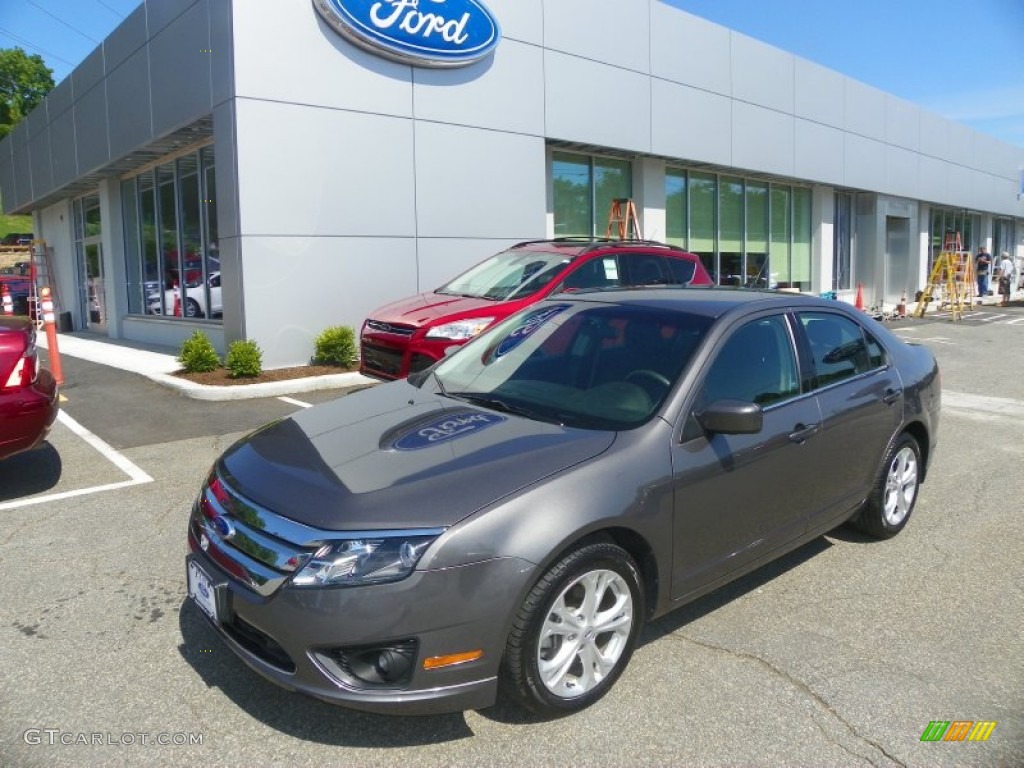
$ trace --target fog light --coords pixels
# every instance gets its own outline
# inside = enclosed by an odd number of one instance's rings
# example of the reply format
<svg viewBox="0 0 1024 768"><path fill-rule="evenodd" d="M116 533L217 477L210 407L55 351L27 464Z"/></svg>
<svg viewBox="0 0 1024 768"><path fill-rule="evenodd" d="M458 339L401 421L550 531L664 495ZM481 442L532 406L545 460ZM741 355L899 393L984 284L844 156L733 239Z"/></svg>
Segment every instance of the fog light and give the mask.
<svg viewBox="0 0 1024 768"><path fill-rule="evenodd" d="M384 682L392 683L407 677L411 668L411 658L409 654L392 649L386 649L379 654L375 662L376 671Z"/></svg>

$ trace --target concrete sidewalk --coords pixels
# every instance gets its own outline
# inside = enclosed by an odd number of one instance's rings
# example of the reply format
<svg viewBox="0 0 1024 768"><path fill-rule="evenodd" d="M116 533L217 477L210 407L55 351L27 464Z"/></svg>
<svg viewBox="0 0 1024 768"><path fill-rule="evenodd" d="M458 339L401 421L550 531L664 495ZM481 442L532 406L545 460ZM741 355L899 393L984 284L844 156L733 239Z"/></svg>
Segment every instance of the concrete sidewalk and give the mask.
<svg viewBox="0 0 1024 768"><path fill-rule="evenodd" d="M139 374L193 399L219 401L281 396L328 389L337 389L373 383L377 380L352 372L280 381L226 386L203 385L171 375L182 367L176 358L176 350L96 337L89 333L58 333L57 344L59 355L73 357ZM40 331L37 335L37 344L44 349L48 349L47 333Z"/></svg>

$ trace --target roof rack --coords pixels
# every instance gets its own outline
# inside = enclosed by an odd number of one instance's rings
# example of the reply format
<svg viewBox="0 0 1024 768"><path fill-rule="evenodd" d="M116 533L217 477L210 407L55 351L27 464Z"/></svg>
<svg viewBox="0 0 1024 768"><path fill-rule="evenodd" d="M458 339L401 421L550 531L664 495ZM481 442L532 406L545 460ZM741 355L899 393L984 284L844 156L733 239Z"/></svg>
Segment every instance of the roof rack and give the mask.
<svg viewBox="0 0 1024 768"><path fill-rule="evenodd" d="M564 237L549 238L525 241L518 243L511 247L516 248L536 244L575 245L590 246L585 250L590 250L611 245L626 246L638 246L663 248L680 252L686 252L682 247L654 240L627 239L593 236L562 236Z"/></svg>

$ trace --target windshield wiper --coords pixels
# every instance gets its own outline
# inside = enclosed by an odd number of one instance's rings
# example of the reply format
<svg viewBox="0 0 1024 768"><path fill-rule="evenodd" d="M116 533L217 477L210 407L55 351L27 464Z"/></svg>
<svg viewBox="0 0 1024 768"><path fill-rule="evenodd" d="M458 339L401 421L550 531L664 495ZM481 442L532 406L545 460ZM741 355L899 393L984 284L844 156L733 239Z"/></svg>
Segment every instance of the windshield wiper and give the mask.
<svg viewBox="0 0 1024 768"><path fill-rule="evenodd" d="M542 414L528 408L514 404L500 398L487 394L471 392L448 393L448 397L464 400L483 407L502 412L524 417L529 419L552 423L561 424L560 420L549 415Z"/></svg>

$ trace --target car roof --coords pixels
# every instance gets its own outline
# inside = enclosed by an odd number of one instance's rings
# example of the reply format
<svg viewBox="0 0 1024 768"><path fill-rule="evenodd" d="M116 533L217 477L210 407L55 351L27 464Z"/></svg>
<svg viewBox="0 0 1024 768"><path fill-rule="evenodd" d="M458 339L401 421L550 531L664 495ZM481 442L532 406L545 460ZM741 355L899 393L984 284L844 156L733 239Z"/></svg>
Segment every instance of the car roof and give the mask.
<svg viewBox="0 0 1024 768"><path fill-rule="evenodd" d="M760 309L782 308L797 305L822 309L839 308L846 312L848 307L844 303L803 294L780 291L734 287L707 287L681 286L677 287L612 288L587 290L554 296L549 299L639 306L670 311L684 310L690 313L715 318L741 307Z"/></svg>

